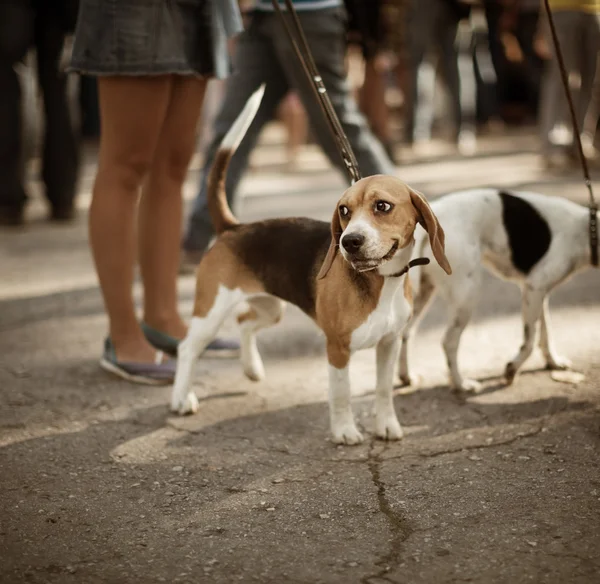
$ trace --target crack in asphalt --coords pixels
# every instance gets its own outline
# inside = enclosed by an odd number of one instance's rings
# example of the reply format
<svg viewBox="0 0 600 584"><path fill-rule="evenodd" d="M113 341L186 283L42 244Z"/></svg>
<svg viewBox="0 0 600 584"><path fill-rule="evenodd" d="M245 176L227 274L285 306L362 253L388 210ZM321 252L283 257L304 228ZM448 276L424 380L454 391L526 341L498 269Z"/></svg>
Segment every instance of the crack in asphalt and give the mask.
<svg viewBox="0 0 600 584"><path fill-rule="evenodd" d="M528 432L520 432L516 435L508 439L470 445L466 445L452 449L448 449L429 453L419 453L419 456L423 458L433 458L438 456L466 451L491 448L503 445L511 444L522 439L534 436L542 432L544 428L544 424L540 424L538 427Z"/></svg>
<svg viewBox="0 0 600 584"><path fill-rule="evenodd" d="M489 448L511 444L519 440L535 436L544 430L545 426L543 423L537 427L527 432L520 432L516 435L506 439L489 442L464 445L442 450L438 450L430 452L405 452L401 454L386 457L383 461L402 459L409 461L417 458L433 458L444 455ZM363 462L359 460L348 460L344 461L338 460L331 460L331 462Z"/></svg>
<svg viewBox="0 0 600 584"><path fill-rule="evenodd" d="M402 545L414 531L406 519L401 513L394 511L387 497L386 485L381 478L381 466L384 461L381 457L381 453L375 454L376 439L371 442L367 464L368 468L371 474L372 481L377 491L377 499L380 512L386 517L389 526L390 540L388 552L376 561L375 565L380 568L378 572L361 578L361 584L371 584L373 579L377 579L392 582L386 575L391 569L399 564ZM385 444L382 453L388 448Z"/></svg>
<svg viewBox="0 0 600 584"><path fill-rule="evenodd" d="M375 565L380 568L378 572L364 576L361 580L361 584L373 584L377 580L396 584L386 575L400 563L402 545L416 530L409 523L406 518L392 508L387 496L386 486L381 477L380 470L383 462L400 458L407 458L406 453L402 455L383 459L381 455L387 450L387 443L380 453L375 453L376 440L372 439L367 460L367 465L371 475L372 481L377 490L377 498L380 512L385 516L388 522L391 537L388 552L376 561ZM519 440L537 435L545 428L543 423L528 432L522 432L506 440L482 444L463 446L459 448L420 454L418 456L424 458L430 458L443 455L478 449L489 448L513 443Z"/></svg>

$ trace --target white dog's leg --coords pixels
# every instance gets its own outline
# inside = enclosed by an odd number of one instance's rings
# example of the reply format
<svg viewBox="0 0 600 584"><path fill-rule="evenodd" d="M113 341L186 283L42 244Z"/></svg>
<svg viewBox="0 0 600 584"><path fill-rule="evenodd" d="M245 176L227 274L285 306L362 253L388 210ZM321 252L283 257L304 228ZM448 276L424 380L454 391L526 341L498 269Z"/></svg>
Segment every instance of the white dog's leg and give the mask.
<svg viewBox="0 0 600 584"><path fill-rule="evenodd" d="M375 424L377 437L389 440L398 440L402 438L403 432L395 411L393 401L393 386L394 368L398 355L399 343L396 335L391 335L380 340L376 347L376 357L377 375L375 397L376 423Z"/></svg>
<svg viewBox="0 0 600 584"><path fill-rule="evenodd" d="M329 399L330 425L333 442L337 444L341 444L354 445L363 442L363 437L357 428L354 419L351 407L351 394L350 389L349 366L339 369L329 364Z"/></svg>
<svg viewBox="0 0 600 584"><path fill-rule="evenodd" d="M519 369L532 352L537 334L537 325L542 315L543 303L545 297L545 293L537 289L533 289L526 284L523 289L522 296L522 307L523 329L524 336L522 345L516 357L507 364L505 371L505 376L508 384L512 383Z"/></svg>
<svg viewBox="0 0 600 584"><path fill-rule="evenodd" d="M415 297L413 303L413 312L402 333L402 339L399 362L399 379L403 385L415 385L415 379L410 375L409 360L412 339L417 329L420 320L433 295L435 288L431 281L422 273L418 292Z"/></svg>
<svg viewBox="0 0 600 584"><path fill-rule="evenodd" d="M444 336L443 343L443 347L446 357L450 378L451 388L458 391L480 391L481 385L478 381L470 379L464 379L460 372L458 364L458 353L461 336L471 317L477 289L478 286L474 284L472 288L466 293L454 296L461 299L460 305L454 305L450 303L449 314L449 325Z"/></svg>
<svg viewBox="0 0 600 584"><path fill-rule="evenodd" d="M542 306L542 312L540 321L541 325L540 330L540 348L546 361L547 368L553 370L564 370L568 369L572 366L571 362L567 359L557 355L553 345L550 327L550 320L548 296L546 296L543 301Z"/></svg>
<svg viewBox="0 0 600 584"><path fill-rule="evenodd" d="M274 297L265 296L249 299L250 310L238 317L241 331L241 360L244 371L247 377L252 380L257 381L263 379L265 375L264 367L256 342L256 333L261 329L276 324L281 318L285 304L280 300Z"/></svg>
<svg viewBox="0 0 600 584"><path fill-rule="evenodd" d="M241 300L243 294L238 290L230 290L221 286L215 298L213 306L205 317L192 317L187 334L178 347L177 368L171 399L171 410L181 415L195 413L198 409L198 400L192 388L195 367L198 357L215 336L231 308Z"/></svg>

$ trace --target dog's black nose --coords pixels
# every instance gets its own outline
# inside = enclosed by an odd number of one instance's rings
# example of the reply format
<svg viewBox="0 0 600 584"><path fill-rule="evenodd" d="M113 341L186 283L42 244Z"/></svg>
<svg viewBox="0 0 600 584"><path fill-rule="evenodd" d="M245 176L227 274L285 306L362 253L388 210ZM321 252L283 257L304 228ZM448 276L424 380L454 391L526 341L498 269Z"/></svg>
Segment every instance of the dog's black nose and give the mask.
<svg viewBox="0 0 600 584"><path fill-rule="evenodd" d="M341 243L345 250L350 253L354 253L358 251L365 242L365 237L358 233L351 233L346 235L342 238Z"/></svg>

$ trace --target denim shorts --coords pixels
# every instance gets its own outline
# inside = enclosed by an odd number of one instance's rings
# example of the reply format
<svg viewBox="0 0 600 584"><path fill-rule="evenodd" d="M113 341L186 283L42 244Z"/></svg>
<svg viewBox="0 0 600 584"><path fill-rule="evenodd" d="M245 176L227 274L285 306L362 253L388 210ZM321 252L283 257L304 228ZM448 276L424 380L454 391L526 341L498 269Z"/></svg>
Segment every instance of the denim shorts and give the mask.
<svg viewBox="0 0 600 584"><path fill-rule="evenodd" d="M211 26L211 0L81 0L75 32L70 70L92 75L148 75L171 74L212 76L214 71L214 53Z"/></svg>

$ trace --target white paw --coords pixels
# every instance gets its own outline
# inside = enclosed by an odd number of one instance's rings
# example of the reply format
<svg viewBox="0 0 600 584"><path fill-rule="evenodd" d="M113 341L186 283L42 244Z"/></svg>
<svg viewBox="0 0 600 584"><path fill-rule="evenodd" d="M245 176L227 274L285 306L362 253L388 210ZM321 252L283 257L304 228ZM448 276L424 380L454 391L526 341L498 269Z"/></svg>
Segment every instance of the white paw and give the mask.
<svg viewBox="0 0 600 584"><path fill-rule="evenodd" d="M400 440L404 434L401 426L395 415L389 415L384 418L376 419L376 436L381 439L388 440Z"/></svg>
<svg viewBox="0 0 600 584"><path fill-rule="evenodd" d="M362 443L364 440L363 436L357 428L353 420L350 420L345 422L332 425L332 439L335 444L339 444L354 445Z"/></svg>
<svg viewBox="0 0 600 584"><path fill-rule="evenodd" d="M550 370L570 370L572 367L572 363L569 359L561 357L554 357L547 361L547 368Z"/></svg>
<svg viewBox="0 0 600 584"><path fill-rule="evenodd" d="M483 385L479 382L475 380L471 379L464 379L459 385L453 384L452 388L456 391L468 393L478 393L482 391Z"/></svg>
<svg viewBox="0 0 600 584"><path fill-rule="evenodd" d="M181 416L185 415L194 414L198 412L199 406L199 402L197 397L194 392L189 392L183 400L176 400L172 401L171 406L171 411Z"/></svg>
<svg viewBox="0 0 600 584"><path fill-rule="evenodd" d="M265 377L265 371L264 366L260 358L247 363L243 363L243 369L245 374L250 380L255 381L262 381Z"/></svg>

